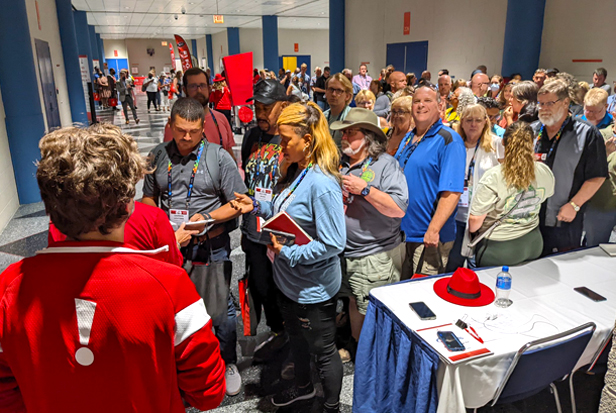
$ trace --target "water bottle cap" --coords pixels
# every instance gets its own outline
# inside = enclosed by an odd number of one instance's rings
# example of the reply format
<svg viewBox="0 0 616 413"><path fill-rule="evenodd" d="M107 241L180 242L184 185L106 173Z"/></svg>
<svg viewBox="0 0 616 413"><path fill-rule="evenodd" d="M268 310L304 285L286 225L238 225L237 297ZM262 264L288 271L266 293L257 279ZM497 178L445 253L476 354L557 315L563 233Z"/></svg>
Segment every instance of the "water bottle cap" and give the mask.
<svg viewBox="0 0 616 413"><path fill-rule="evenodd" d="M503 272L509 272L509 267L507 266L503 266L502 269Z"/></svg>

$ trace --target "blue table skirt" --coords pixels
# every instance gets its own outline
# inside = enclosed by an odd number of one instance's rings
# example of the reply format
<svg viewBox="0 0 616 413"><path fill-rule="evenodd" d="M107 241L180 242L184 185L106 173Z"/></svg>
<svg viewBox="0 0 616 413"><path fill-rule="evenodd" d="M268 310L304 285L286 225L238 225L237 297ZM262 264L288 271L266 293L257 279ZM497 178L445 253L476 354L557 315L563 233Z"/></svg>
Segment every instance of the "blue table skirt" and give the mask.
<svg viewBox="0 0 616 413"><path fill-rule="evenodd" d="M409 331L395 315L379 301L371 295L358 346L355 365L353 405L353 412L360 413L415 413L435 413L438 405L436 377L439 360L438 354L419 338L413 331Z"/></svg>

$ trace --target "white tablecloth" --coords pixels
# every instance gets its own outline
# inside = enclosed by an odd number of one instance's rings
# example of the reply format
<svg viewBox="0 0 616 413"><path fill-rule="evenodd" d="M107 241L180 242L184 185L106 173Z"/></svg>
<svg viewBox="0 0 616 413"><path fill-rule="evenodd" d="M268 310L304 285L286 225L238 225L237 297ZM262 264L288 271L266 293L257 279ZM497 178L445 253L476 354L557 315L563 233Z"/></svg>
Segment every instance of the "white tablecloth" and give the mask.
<svg viewBox="0 0 616 413"><path fill-rule="evenodd" d="M371 293L397 316L407 328L414 330L451 323L461 318L474 327L494 354L452 366L442 362L439 371L439 412L465 412L465 407L474 408L486 405L493 397L514 355L521 346L530 341L562 332L591 321L598 325L595 333L576 368L588 364L612 331L616 314L616 259L610 257L598 247L541 259L525 265L509 268L513 279L510 298L514 302L508 309L501 309L492 305L481 307L464 307L445 302L433 292L433 284L439 278L433 278L372 289ZM438 315L436 320L420 320L407 304L415 301L423 301ZM501 268L477 271L480 281L494 290L497 276ZM595 302L576 292L572 288L585 286L607 298L605 302ZM454 332L458 327L452 326Z"/></svg>

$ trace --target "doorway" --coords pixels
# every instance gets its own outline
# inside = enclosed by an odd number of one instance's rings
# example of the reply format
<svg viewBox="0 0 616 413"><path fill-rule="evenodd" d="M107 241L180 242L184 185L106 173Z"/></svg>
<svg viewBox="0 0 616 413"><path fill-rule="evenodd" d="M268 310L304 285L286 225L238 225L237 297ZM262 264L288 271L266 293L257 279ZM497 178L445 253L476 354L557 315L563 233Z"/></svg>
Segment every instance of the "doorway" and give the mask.
<svg viewBox="0 0 616 413"><path fill-rule="evenodd" d="M119 73L121 69L125 69L128 70L128 59L124 58L107 58L106 60L108 69L109 69L113 68L116 72L116 76L119 77Z"/></svg>
<svg viewBox="0 0 616 413"><path fill-rule="evenodd" d="M311 55L291 55L289 56L280 56L279 61L280 67L286 69L284 71L289 70L293 73L295 69L299 67L304 63L307 65L307 69L306 73L311 74Z"/></svg>
<svg viewBox="0 0 616 413"><path fill-rule="evenodd" d="M35 39L35 45L40 79L47 122L48 132L49 132L61 127L57 97L53 71L53 65L51 59L49 46L48 42L39 39Z"/></svg>
<svg viewBox="0 0 616 413"><path fill-rule="evenodd" d="M391 64L394 66L396 71L401 71L405 73L413 72L418 79L421 77L421 73L427 69L428 45L428 41L421 41L417 42L399 43L387 44L387 65Z"/></svg>

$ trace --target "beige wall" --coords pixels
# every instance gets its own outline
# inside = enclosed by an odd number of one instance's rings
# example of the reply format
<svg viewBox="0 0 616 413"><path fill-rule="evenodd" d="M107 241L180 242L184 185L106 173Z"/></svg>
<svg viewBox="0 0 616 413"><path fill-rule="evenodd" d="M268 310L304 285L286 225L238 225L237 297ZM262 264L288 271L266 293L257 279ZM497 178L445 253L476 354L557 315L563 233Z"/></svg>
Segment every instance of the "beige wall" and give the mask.
<svg viewBox="0 0 616 413"><path fill-rule="evenodd" d="M130 68L137 66L139 69L139 75L146 75L152 66L155 67L156 72L160 73L164 67L172 68L170 52L168 44L172 43L174 47L175 57L179 58L175 41L168 39L125 39ZM152 48L156 51L153 56L149 56L147 52L147 48ZM167 46L162 46L163 41L167 41ZM187 41L190 49L190 40Z"/></svg>
<svg viewBox="0 0 616 413"><path fill-rule="evenodd" d="M253 68L257 68L261 69L264 67L263 38L261 29L244 29L240 28L239 32L240 44L240 52L242 53L253 52Z"/></svg>
<svg viewBox="0 0 616 413"><path fill-rule="evenodd" d="M19 203L12 162L9 147L6 128L4 107L0 92L0 234L4 229L9 221L17 210Z"/></svg>
<svg viewBox="0 0 616 413"><path fill-rule="evenodd" d="M127 46L126 45L126 40L122 39L103 39L103 42L105 58L128 58ZM116 57L114 54L114 50L118 50L118 54Z"/></svg>
<svg viewBox="0 0 616 413"><path fill-rule="evenodd" d="M212 74L221 73L221 58L228 55L228 42L227 33L226 29L222 31L212 35L213 60L211 68L212 70ZM240 35L240 46L241 44L241 33Z"/></svg>
<svg viewBox="0 0 616 413"><path fill-rule="evenodd" d="M38 67L35 43L35 39L39 39L45 41L49 44L51 58L53 66L53 70L55 85L58 92L57 96L60 119L62 126L69 126L72 122L72 118L67 88L63 56L58 24L56 6L54 0L38 0L41 29L38 26L36 9L34 0L26 0L26 4L29 28L32 44L32 49L39 90L40 102L46 129L47 129L47 123Z"/></svg>
<svg viewBox="0 0 616 413"><path fill-rule="evenodd" d="M390 43L399 43L419 41L429 41L427 69L432 72L433 80L440 69L447 68L451 74L458 78L468 79L471 72L480 64L486 64L489 75L501 72L507 4L507 0L443 0L437 3L430 0L416 0L412 2L404 0L388 0L385 8L382 2L370 0L355 0L346 2L345 36L346 40L346 66L356 71L361 62L370 62L368 68L371 75L379 77L380 69L386 65L386 45ZM405 12L411 12L410 36L403 34Z"/></svg>
<svg viewBox="0 0 616 413"><path fill-rule="evenodd" d="M205 36L201 36L196 39L197 41L197 45L198 65L204 69L209 65L209 61L206 65L201 64L205 58L207 61L207 53L206 40Z"/></svg>
<svg viewBox="0 0 616 413"><path fill-rule="evenodd" d="M579 2L571 0L547 0L546 4L540 61L540 66L545 68L556 67L560 70L568 72L575 76L579 81L591 82L593 71L599 67L607 68L608 74L607 83L611 85L616 78L616 56L614 42L616 38L616 32L614 2ZM604 62L595 62L573 63L573 59L602 59Z"/></svg>
<svg viewBox="0 0 616 413"><path fill-rule="evenodd" d="M323 30L287 29L279 29L278 38L279 36L279 55L311 55L311 71L314 72L314 67L318 66L323 67L329 65L329 30ZM294 52L294 44L298 42L299 52Z"/></svg>

